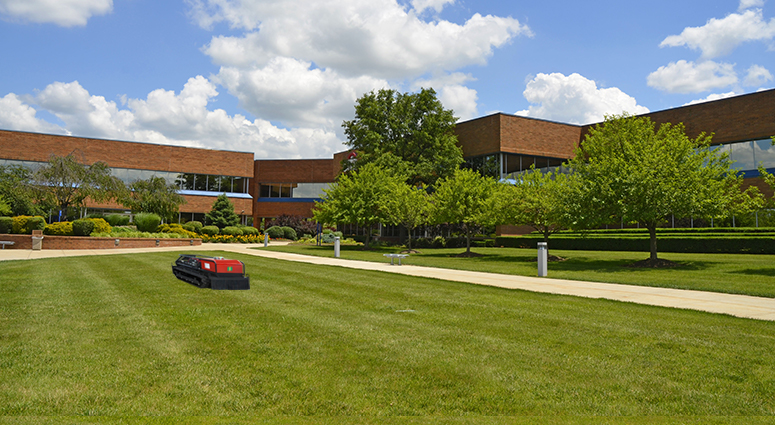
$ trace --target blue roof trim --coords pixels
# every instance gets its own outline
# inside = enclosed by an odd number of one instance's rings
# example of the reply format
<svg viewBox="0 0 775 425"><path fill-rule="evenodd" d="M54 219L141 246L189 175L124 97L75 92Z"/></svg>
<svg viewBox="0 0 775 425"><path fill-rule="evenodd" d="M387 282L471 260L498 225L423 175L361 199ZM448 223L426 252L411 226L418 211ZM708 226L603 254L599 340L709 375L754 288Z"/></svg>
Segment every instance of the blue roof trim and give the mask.
<svg viewBox="0 0 775 425"><path fill-rule="evenodd" d="M758 169L753 169L755 170L750 170L738 171L738 174L743 176L744 178L748 178L759 177L760 175ZM775 173L775 168L767 168L766 170L769 174Z"/></svg>
<svg viewBox="0 0 775 425"><path fill-rule="evenodd" d="M178 193L182 195L201 196L205 196L216 197L224 193L224 192L216 192L193 190L179 190ZM242 193L225 192L225 195L229 198L252 199L252 196L248 194Z"/></svg>
<svg viewBox="0 0 775 425"><path fill-rule="evenodd" d="M269 202L292 203L310 203L318 201L318 202L322 200L321 198L295 198L265 197L255 199L258 202Z"/></svg>

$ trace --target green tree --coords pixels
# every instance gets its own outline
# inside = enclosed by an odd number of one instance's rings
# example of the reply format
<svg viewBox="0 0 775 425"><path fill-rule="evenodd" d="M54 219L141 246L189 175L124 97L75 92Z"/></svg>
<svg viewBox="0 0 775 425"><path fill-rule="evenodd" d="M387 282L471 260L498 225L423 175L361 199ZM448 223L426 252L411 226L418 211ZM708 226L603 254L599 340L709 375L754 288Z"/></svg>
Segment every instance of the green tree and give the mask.
<svg viewBox="0 0 775 425"><path fill-rule="evenodd" d="M616 222L639 223L650 232L650 253L649 264L658 266L656 228L672 215L680 217L718 217L727 215L728 210L752 208L760 199L760 195L751 191L741 192L742 177L731 171L728 155L710 147L711 137L704 134L690 140L685 134L683 125L662 124L656 131L650 119L623 115L607 117L605 122L591 128L570 164L572 174L569 179L569 190L565 199L574 227L588 228Z"/></svg>
<svg viewBox="0 0 775 425"><path fill-rule="evenodd" d="M5 200L5 199L1 194L0 197L0 216L8 216L12 215L12 210L10 206Z"/></svg>
<svg viewBox="0 0 775 425"><path fill-rule="evenodd" d="M340 223L356 224L367 228L365 247L370 248L371 228L376 224L389 222L386 205L391 196L397 191L397 186L404 184L405 176L398 175L375 164L367 164L362 166L356 171L339 176L336 183L326 190L321 202L316 202L313 212L315 220L323 224L334 225Z"/></svg>
<svg viewBox="0 0 775 425"><path fill-rule="evenodd" d="M491 221L492 212L489 208L489 199L496 187L495 180L482 176L475 171L468 169L457 169L452 176L439 180L433 198L433 215L435 223L455 223L461 225L466 236L466 255L471 255L470 249L472 232L479 225Z"/></svg>
<svg viewBox="0 0 775 425"><path fill-rule="evenodd" d="M417 93L400 93L394 90L383 89L370 92L359 98L355 106L355 118L350 121L344 121L343 125L347 139L346 145L357 152L357 159L352 163L344 162L345 170L357 169L367 164L374 163L401 174L406 174L410 185L433 185L438 179L450 176L463 161L462 151L456 144L458 139L454 133L456 119L451 110L444 109L433 89L423 89Z"/></svg>
<svg viewBox="0 0 775 425"><path fill-rule="evenodd" d="M771 191L775 191L775 175L769 173L762 165L758 165L758 169L761 179L769 186ZM764 207L769 208L775 208L775 196L773 196L765 202ZM775 146L775 136L772 136L772 145Z"/></svg>
<svg viewBox="0 0 775 425"><path fill-rule="evenodd" d="M87 197L95 202L102 202L119 199L125 195L126 187L122 181L111 175L111 170L105 162L96 162L90 165L83 164L77 160L75 155L72 153L66 156L52 155L46 164L33 173L32 180L41 201L50 202L57 206L62 213L66 214L69 207L82 207Z"/></svg>
<svg viewBox="0 0 775 425"><path fill-rule="evenodd" d="M406 228L408 234L407 241L407 250L412 251L411 241L413 230L418 227L429 223L430 219L431 206L428 193L425 189L412 186L405 184L396 184L394 192L387 197L385 207L387 218L386 224L400 225Z"/></svg>
<svg viewBox="0 0 775 425"><path fill-rule="evenodd" d="M566 188L566 175L557 170L544 173L532 166L530 170L522 174L514 185L508 184L499 184L494 196L491 209L497 224L529 225L544 236L544 242L548 242L549 236L555 232L565 227L566 210L562 195Z"/></svg>
<svg viewBox="0 0 775 425"><path fill-rule="evenodd" d="M141 212L157 214L168 222L173 221L179 210L180 206L186 203L185 199L178 192L178 187L173 184L167 184L166 180L160 177L153 176L147 180L139 180L132 183L129 188L130 190L121 202L122 204L131 209L133 213L139 213Z"/></svg>
<svg viewBox="0 0 775 425"><path fill-rule="evenodd" d="M216 225L220 230L228 226L235 226L239 224L239 216L234 211L234 206L225 194L220 194L216 199L210 212L205 214L205 222L209 225Z"/></svg>
<svg viewBox="0 0 775 425"><path fill-rule="evenodd" d="M30 183L32 176L32 172L27 168L15 165L13 166L0 166L0 196L4 197L11 210L10 215L16 216L23 215L35 216L36 215L43 215L43 205L39 205L34 202L35 198L35 194Z"/></svg>

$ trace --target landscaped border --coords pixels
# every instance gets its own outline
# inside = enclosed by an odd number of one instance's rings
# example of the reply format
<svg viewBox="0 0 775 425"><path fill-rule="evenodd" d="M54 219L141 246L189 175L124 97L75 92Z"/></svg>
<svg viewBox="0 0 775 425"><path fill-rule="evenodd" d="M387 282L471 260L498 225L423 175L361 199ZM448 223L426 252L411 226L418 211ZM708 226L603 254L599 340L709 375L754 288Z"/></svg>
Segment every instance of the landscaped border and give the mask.
<svg viewBox="0 0 775 425"><path fill-rule="evenodd" d="M122 238L96 237L70 236L60 236L44 235L42 241L42 250L48 250L57 249L61 250L80 249L112 249L135 248L169 247L184 246L198 246L202 244L202 239L196 238ZM32 236L27 234L0 234L0 240L14 242L14 245L8 246L4 249L32 249Z"/></svg>

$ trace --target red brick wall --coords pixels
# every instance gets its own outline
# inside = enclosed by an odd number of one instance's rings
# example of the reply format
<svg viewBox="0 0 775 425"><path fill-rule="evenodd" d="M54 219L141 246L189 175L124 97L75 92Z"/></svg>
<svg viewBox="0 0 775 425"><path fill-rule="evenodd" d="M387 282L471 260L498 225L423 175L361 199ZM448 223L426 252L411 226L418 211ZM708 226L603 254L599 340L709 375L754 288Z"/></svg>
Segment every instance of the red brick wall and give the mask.
<svg viewBox="0 0 775 425"><path fill-rule="evenodd" d="M312 208L314 207L314 203L300 202L258 202L256 205L256 209L254 215L254 222L257 222L262 217L276 217L283 214L294 215L300 215L306 217L312 217Z"/></svg>
<svg viewBox="0 0 775 425"><path fill-rule="evenodd" d="M714 133L712 144L718 144L768 138L775 134L775 90L764 91L720 100L682 107L641 115L648 117L657 124L669 122L674 124L683 123L688 137L695 138L702 132L709 134ZM583 137L591 126L585 126L581 135Z"/></svg>
<svg viewBox="0 0 775 425"><path fill-rule="evenodd" d="M147 248L156 247L156 239L142 238L120 238L118 247L115 243L116 238L101 238L66 236L53 236L45 235L42 242L42 250L58 249L62 250L77 249L111 249L134 248ZM6 249L32 249L31 235L18 235L0 234L0 240L16 242L13 246L6 247ZM159 247L174 247L197 246L202 244L202 239L180 239L166 238L164 239L158 239L159 243Z"/></svg>
<svg viewBox="0 0 775 425"><path fill-rule="evenodd" d="M569 158L573 156L573 152L577 145L582 127L578 126L503 114L497 114L461 123L456 126L456 133L465 157L502 152L549 157Z"/></svg>
<svg viewBox="0 0 775 425"><path fill-rule="evenodd" d="M63 156L75 151L83 161L90 164L99 161L105 162L112 167L205 174L253 177L253 153L191 148L145 143L83 138L23 132L0 130L0 158L35 161L47 161L51 154Z"/></svg>
<svg viewBox="0 0 775 425"><path fill-rule="evenodd" d="M195 196L183 195L187 202L179 208L181 212L196 213L203 213L210 212L217 197L211 196ZM233 198L228 198L234 206L234 210L237 215L253 215L253 199Z"/></svg>
<svg viewBox="0 0 775 425"><path fill-rule="evenodd" d="M334 168L332 159L314 159L310 160L256 160L254 164L255 182L259 183L325 183L334 181Z"/></svg>

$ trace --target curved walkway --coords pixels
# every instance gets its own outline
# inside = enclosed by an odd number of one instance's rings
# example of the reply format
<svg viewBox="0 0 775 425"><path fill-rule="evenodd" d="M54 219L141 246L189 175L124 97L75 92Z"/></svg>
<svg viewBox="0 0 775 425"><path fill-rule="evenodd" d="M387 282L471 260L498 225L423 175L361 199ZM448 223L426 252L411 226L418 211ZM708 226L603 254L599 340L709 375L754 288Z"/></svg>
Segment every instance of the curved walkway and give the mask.
<svg viewBox="0 0 775 425"><path fill-rule="evenodd" d="M250 249L264 245L203 244L195 247L184 247L96 250L48 250L42 251L20 250L0 250L0 261L90 255L105 255L147 252L182 251L203 250L232 252L282 260L384 272L520 290L594 298L598 298L649 305L697 310L760 320L775 321L775 299L759 297L711 292L642 286L590 282L498 274L407 265L393 267L387 262L383 263L310 256L256 249ZM274 242L275 246L283 243Z"/></svg>

